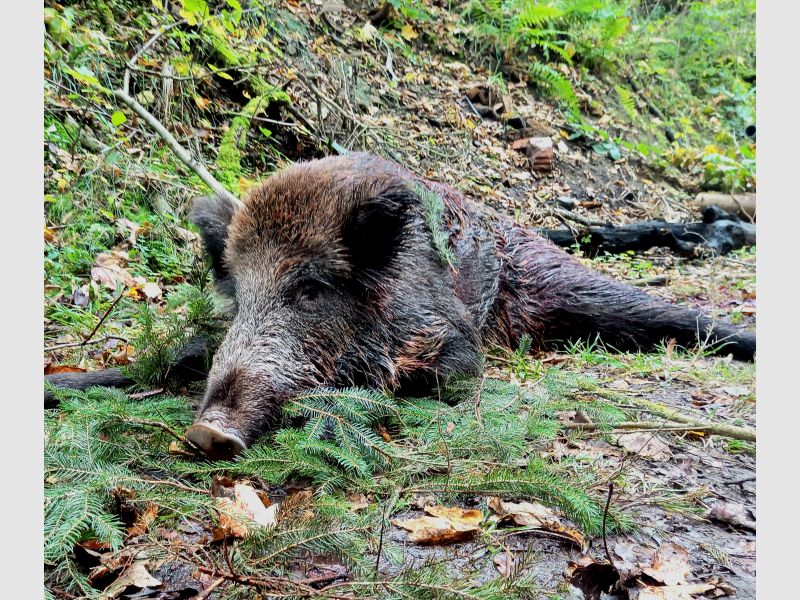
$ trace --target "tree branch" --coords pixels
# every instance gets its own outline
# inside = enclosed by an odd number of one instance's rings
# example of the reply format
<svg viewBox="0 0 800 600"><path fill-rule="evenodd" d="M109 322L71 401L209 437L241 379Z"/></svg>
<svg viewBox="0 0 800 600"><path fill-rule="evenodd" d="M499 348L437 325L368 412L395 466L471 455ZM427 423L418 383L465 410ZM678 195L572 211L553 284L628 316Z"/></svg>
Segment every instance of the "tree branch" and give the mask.
<svg viewBox="0 0 800 600"><path fill-rule="evenodd" d="M113 92L114 97L130 108L156 132L183 163L200 177L202 181L212 189L216 195L230 202L239 209L243 206L241 201L230 193L219 181L215 179L203 164L193 158L189 152L180 144L161 122L135 99L122 89L118 89Z"/></svg>

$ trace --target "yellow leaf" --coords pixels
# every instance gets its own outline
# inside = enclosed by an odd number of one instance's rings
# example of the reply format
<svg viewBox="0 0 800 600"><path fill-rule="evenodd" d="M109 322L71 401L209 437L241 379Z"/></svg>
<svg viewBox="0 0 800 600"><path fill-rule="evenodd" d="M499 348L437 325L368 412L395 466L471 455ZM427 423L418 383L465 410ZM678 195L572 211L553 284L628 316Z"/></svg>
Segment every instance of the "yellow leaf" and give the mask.
<svg viewBox="0 0 800 600"><path fill-rule="evenodd" d="M202 110L206 110L211 105L211 101L198 95L194 96L194 100L197 106Z"/></svg>
<svg viewBox="0 0 800 600"><path fill-rule="evenodd" d="M57 186L60 191L62 191L66 190L69 186L69 184L67 180L63 178L59 178L57 182Z"/></svg>
<svg viewBox="0 0 800 600"><path fill-rule="evenodd" d="M401 36L407 40L412 41L418 37L418 34L410 24L407 24L402 27L401 32Z"/></svg>
<svg viewBox="0 0 800 600"><path fill-rule="evenodd" d="M46 227L44 229L44 237L45 241L49 242L53 242L54 238L54 231Z"/></svg>

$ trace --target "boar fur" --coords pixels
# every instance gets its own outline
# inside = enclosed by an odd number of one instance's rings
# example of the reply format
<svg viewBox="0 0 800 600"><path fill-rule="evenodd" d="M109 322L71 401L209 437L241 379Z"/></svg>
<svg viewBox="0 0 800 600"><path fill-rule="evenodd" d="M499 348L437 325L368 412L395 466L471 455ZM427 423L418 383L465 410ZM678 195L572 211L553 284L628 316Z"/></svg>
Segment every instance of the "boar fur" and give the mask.
<svg viewBox="0 0 800 600"><path fill-rule="evenodd" d="M424 180L395 164L370 155L356 154L296 164L274 175L250 193L239 211L219 197L198 200L190 217L198 225L220 290L235 302L235 318L214 358L196 423L187 434L214 457L230 457L252 443L277 420L283 402L302 391L320 386L368 386L400 393L425 393L450 374L480 374L483 350L493 345L515 348L524 333L532 337L536 349L571 340L600 338L606 345L620 350L651 349L670 337L683 347L703 341L739 359L753 360L756 337L684 307L675 306L588 270L581 262L543 238L442 184ZM439 225L453 257L450 261L432 240ZM426 195L439 199L440 214L421 198Z"/></svg>

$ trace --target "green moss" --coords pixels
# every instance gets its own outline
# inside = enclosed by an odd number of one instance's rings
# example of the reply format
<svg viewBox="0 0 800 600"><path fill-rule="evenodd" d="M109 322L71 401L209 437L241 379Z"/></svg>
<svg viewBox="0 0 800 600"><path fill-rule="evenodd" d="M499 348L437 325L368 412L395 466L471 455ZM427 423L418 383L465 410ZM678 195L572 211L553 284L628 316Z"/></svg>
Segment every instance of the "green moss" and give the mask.
<svg viewBox="0 0 800 600"><path fill-rule="evenodd" d="M243 114L233 118L229 128L223 137L218 152L216 164L217 170L217 177L227 188L236 193L239 181L244 173L241 163L242 155L247 139L247 133L250 127L251 117L256 116L264 111L272 101L284 102L285 92L271 86L267 90L265 85L265 93L253 98L243 109Z"/></svg>

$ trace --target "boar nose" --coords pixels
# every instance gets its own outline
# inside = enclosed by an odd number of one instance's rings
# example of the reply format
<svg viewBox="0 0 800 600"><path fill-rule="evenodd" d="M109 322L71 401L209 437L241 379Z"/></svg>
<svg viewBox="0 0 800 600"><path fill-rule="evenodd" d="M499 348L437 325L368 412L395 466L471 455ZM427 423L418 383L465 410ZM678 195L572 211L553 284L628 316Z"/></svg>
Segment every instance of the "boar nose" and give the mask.
<svg viewBox="0 0 800 600"><path fill-rule="evenodd" d="M211 458L215 460L227 460L232 458L243 451L246 447L243 441L236 435L222 431L219 427L211 423L205 422L198 422L189 427L185 435L187 439L198 446Z"/></svg>

